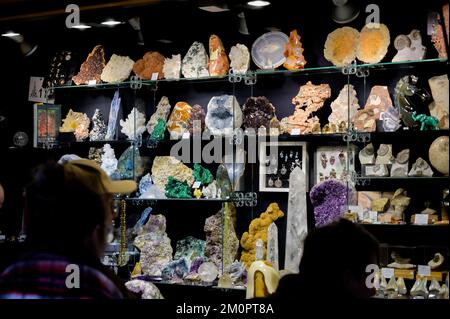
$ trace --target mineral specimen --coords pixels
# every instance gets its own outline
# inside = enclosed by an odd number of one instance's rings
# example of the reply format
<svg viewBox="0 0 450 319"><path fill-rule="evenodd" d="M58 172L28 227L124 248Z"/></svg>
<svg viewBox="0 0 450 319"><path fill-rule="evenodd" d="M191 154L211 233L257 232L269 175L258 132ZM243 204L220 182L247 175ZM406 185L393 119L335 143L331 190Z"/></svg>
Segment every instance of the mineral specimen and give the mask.
<svg viewBox="0 0 450 319"><path fill-rule="evenodd" d="M220 96L216 96L212 97L208 104L207 108L207 112L205 120L206 126L208 128L212 135L218 136L225 135L231 135L235 128L240 128L242 124L242 112L239 104L235 96L231 95L224 95Z"/></svg>
<svg viewBox="0 0 450 319"><path fill-rule="evenodd" d="M176 179L169 175L168 180L168 181L165 187L165 194L167 198L192 198L190 188L187 182L185 181L180 181Z"/></svg>
<svg viewBox="0 0 450 319"><path fill-rule="evenodd" d="M132 145L124 151L120 157L118 161L117 169L111 177L114 179L133 179L143 174L143 160L140 155L138 147L134 145Z"/></svg>
<svg viewBox="0 0 450 319"><path fill-rule="evenodd" d="M444 35L444 32L442 26L440 22L441 18L439 14L438 14L437 18L432 25L432 32L431 36L432 36L431 40L435 48L438 53L438 57L441 59L447 59L447 53ZM448 11L447 13L447 18L448 16Z"/></svg>
<svg viewBox="0 0 450 319"><path fill-rule="evenodd" d="M159 141L163 141L164 139L164 135L166 127L166 123L165 120L160 118L160 120L159 118L157 124L154 128L150 136L151 141L152 140Z"/></svg>
<svg viewBox="0 0 450 319"><path fill-rule="evenodd" d="M357 58L361 61L368 63L378 63L383 59L387 52L388 47L390 43L390 36L388 28L383 24L373 23L369 23L364 26L360 33L356 54Z"/></svg>
<svg viewBox="0 0 450 319"><path fill-rule="evenodd" d="M202 43L198 42L194 42L183 59L182 62L182 73L185 78L192 78L205 77L209 76L208 68L209 60L208 56L204 47Z"/></svg>
<svg viewBox="0 0 450 319"><path fill-rule="evenodd" d="M335 30L329 34L326 40L324 48L324 57L336 66L342 66L350 64L355 59L356 55L356 50L358 45L359 37L359 33L356 29L348 27L343 27Z"/></svg>
<svg viewBox="0 0 450 319"><path fill-rule="evenodd" d="M141 299L149 300L150 299L164 299L158 288L152 283L147 281L141 280L135 279L137 280L132 280L125 283L126 288L131 291L141 296Z"/></svg>
<svg viewBox="0 0 450 319"><path fill-rule="evenodd" d="M205 249L205 241L189 236L187 237L178 241L176 245L176 252L174 258L175 260L180 259L186 259L189 270L191 265L195 258L200 257L205 257L204 253Z"/></svg>
<svg viewBox="0 0 450 319"><path fill-rule="evenodd" d="M429 157L431 165L439 172L445 175L449 175L449 136L441 136L434 140L429 149Z"/></svg>
<svg viewBox="0 0 450 319"><path fill-rule="evenodd" d="M375 164L375 151L372 143L370 143L359 152L359 156L360 164L363 165L368 165Z"/></svg>
<svg viewBox="0 0 450 319"><path fill-rule="evenodd" d="M244 173L246 164L246 152L241 148L236 148L232 156L231 160L225 155L222 161L223 165L227 168L228 175L231 185L233 191L238 191L242 190ZM231 158L231 153L230 156Z"/></svg>
<svg viewBox="0 0 450 319"><path fill-rule="evenodd" d="M388 165L393 163L394 162L394 158L392 152L392 145L390 144L381 144L377 152L377 157L375 161L375 164L384 165Z"/></svg>
<svg viewBox="0 0 450 319"><path fill-rule="evenodd" d="M99 166L100 164L101 166L102 162L103 149L101 148L90 147L89 150L88 159L95 161Z"/></svg>
<svg viewBox="0 0 450 319"><path fill-rule="evenodd" d="M102 165L101 163L101 168L106 172L108 176L110 176L116 171L118 163L118 160L116 159L114 149L112 148L110 144L105 144L103 148L103 154L101 159Z"/></svg>
<svg viewBox="0 0 450 319"><path fill-rule="evenodd" d="M391 200L391 204L394 208L394 210L393 219L397 221L401 221L405 218L403 218L403 214L407 207L410 203L411 202L411 198L406 196L406 192L404 189L400 188L398 189L397 189L393 196Z"/></svg>
<svg viewBox="0 0 450 319"><path fill-rule="evenodd" d="M150 175L149 173L142 177L139 183L139 188L138 186L139 192L140 194L144 194L152 184L152 180Z"/></svg>
<svg viewBox="0 0 450 319"><path fill-rule="evenodd" d="M432 95L434 100L429 106L430 114L439 120L439 129L449 129L449 80L447 74L439 76L435 76L429 79L428 82L431 89Z"/></svg>
<svg viewBox="0 0 450 319"><path fill-rule="evenodd" d="M389 199L387 198L379 198L381 199L377 199L372 202L372 206L371 207L372 211L381 212L383 212L387 210L389 206Z"/></svg>
<svg viewBox="0 0 450 319"><path fill-rule="evenodd" d="M389 170L387 165L385 164L377 164L375 165L370 165L365 167L365 175L368 176L381 177L385 177L389 176Z"/></svg>
<svg viewBox="0 0 450 319"><path fill-rule="evenodd" d="M269 227L268 230L267 252L267 261L270 262L274 269L278 271L279 269L279 262L278 241L278 229L275 223L272 222Z"/></svg>
<svg viewBox="0 0 450 319"><path fill-rule="evenodd" d="M106 125L102 114L99 109L96 109L94 114L92 118L93 126L93 127L90 133L89 132L89 137L91 141L98 141L105 140L106 134Z"/></svg>
<svg viewBox="0 0 450 319"><path fill-rule="evenodd" d="M193 171L188 167L174 157L168 156L155 156L153 163L152 170L151 170L154 183L160 190L164 190L170 176L180 181L186 181L190 188L194 181L193 175Z"/></svg>
<svg viewBox="0 0 450 319"><path fill-rule="evenodd" d="M133 108L125 121L120 120L120 124L122 128L121 132L125 134L129 140L134 140L141 137L142 134L145 130L145 115L135 108Z"/></svg>
<svg viewBox="0 0 450 319"><path fill-rule="evenodd" d="M108 83L115 82L122 82L126 80L130 75L133 68L134 62L127 56L120 56L113 54L103 70L101 76L101 80Z"/></svg>
<svg viewBox="0 0 450 319"><path fill-rule="evenodd" d="M221 194L216 181L215 180L207 186L202 188L202 192L205 198L208 199L213 199L220 198Z"/></svg>
<svg viewBox="0 0 450 319"><path fill-rule="evenodd" d="M189 268L188 261L184 258L180 258L182 259L177 259L167 264L162 271L162 276L165 280L182 279L189 273Z"/></svg>
<svg viewBox="0 0 450 319"><path fill-rule="evenodd" d="M311 117L312 114L322 108L326 100L331 97L331 87L327 84L314 85L309 81L306 85L301 86L298 95L292 99L292 102L295 106L295 110L293 115L282 119L281 124L281 131L284 132L291 133L292 129L300 129L300 134L311 134L318 126L320 130L319 118L316 116Z"/></svg>
<svg viewBox="0 0 450 319"><path fill-rule="evenodd" d="M340 92L337 98L331 104L332 113L328 118L329 124L334 124L338 126L343 122L345 123L347 128L349 122L352 123L355 115L359 107L358 101L357 94L352 85L346 84Z"/></svg>
<svg viewBox="0 0 450 319"><path fill-rule="evenodd" d="M116 134L117 122L117 118L121 102L121 100L119 91L118 89L115 93L111 102L107 131L107 133L105 139L108 140L112 140Z"/></svg>
<svg viewBox="0 0 450 319"><path fill-rule="evenodd" d="M261 214L259 218L254 219L250 224L248 232L244 232L241 238L240 242L243 249L240 260L242 262L249 268L251 264L255 261L255 245L257 240L260 239L263 241L264 246L263 248L265 257L268 234L267 234L269 225L273 222L279 218L284 216L284 214L279 208L278 203L271 203L268 207L266 211Z"/></svg>
<svg viewBox="0 0 450 319"><path fill-rule="evenodd" d="M426 51L426 47L422 45L422 40L421 35L419 30L415 29L410 32L410 35L404 35L402 34L396 37L394 41L394 46L398 51L392 60L392 62L398 62L412 60L421 60L425 58Z"/></svg>
<svg viewBox="0 0 450 319"><path fill-rule="evenodd" d="M382 122L382 131L385 132L394 132L398 130L401 126L400 121L400 115L398 110L392 106L389 106L386 110L385 112L381 112L380 115L380 119Z"/></svg>
<svg viewBox="0 0 450 319"><path fill-rule="evenodd" d="M193 174L195 181L201 182L201 185L206 185L210 184L213 180L213 176L209 170L201 166L200 164L196 163L194 165L194 169Z"/></svg>
<svg viewBox="0 0 450 319"><path fill-rule="evenodd" d="M133 69L134 73L142 79L147 80L152 79L153 74L156 73L158 74L158 79L164 78L163 67L165 60L164 56L157 52L150 52L145 53L142 59L140 59L134 64Z"/></svg>
<svg viewBox="0 0 450 319"><path fill-rule="evenodd" d="M170 107L169 99L165 96L163 96L159 102L154 113L152 115L146 126L148 133L151 135L155 127L158 123L158 120L161 119L165 121L166 122L170 113L171 105Z"/></svg>
<svg viewBox="0 0 450 319"><path fill-rule="evenodd" d="M82 141L88 138L89 136L89 132L90 120L87 114L83 114L81 121L75 130L75 132L74 133L77 141Z"/></svg>
<svg viewBox="0 0 450 319"><path fill-rule="evenodd" d="M419 126L421 131L432 130L438 130L438 119L432 116L428 116L425 114L417 114L417 112L413 112L412 114L412 118L415 123Z"/></svg>
<svg viewBox="0 0 450 319"><path fill-rule="evenodd" d="M188 103L184 102L177 102L171 114L167 123L167 128L170 134L171 139L180 139L184 133L187 129L189 120L191 116L192 108Z"/></svg>
<svg viewBox="0 0 450 319"><path fill-rule="evenodd" d="M421 177L422 176L426 176L430 177L434 174L431 168L427 162L421 158L419 157L413 165L412 168L408 174L408 176L417 176Z"/></svg>
<svg viewBox="0 0 450 319"><path fill-rule="evenodd" d="M284 53L286 60L283 65L286 69L290 70L294 70L303 69L306 63L303 53L304 49L302 48L301 37L298 35L297 30L292 30L290 34L288 43L286 44Z"/></svg>
<svg viewBox="0 0 450 319"><path fill-rule="evenodd" d="M392 106L392 101L389 94L388 88L385 86L373 86L371 90L370 94L366 102L364 109L358 110L355 115L354 120L355 127L357 131L370 132L374 132L376 129L376 120L379 120L382 112L386 112L388 108Z"/></svg>
<svg viewBox="0 0 450 319"><path fill-rule="evenodd" d="M216 180L218 188L220 191L221 196L219 196L223 199L226 199L230 197L233 191L233 187L229 178L228 172L226 168L223 164L220 164L217 170L216 175Z"/></svg>
<svg viewBox="0 0 450 319"><path fill-rule="evenodd" d="M194 190L193 194L195 198L199 199L201 198L203 194L201 190L198 188Z"/></svg>
<svg viewBox="0 0 450 319"><path fill-rule="evenodd" d="M165 58L163 69L164 77L167 79L178 79L180 78L181 66L181 55L179 54L177 55L172 55L172 58Z"/></svg>
<svg viewBox="0 0 450 319"><path fill-rule="evenodd" d="M209 47L210 59L208 67L209 67L209 74L212 76L222 76L228 73L229 66L229 62L224 47L220 38L216 35L211 35L209 41Z"/></svg>
<svg viewBox="0 0 450 319"><path fill-rule="evenodd" d="M188 122L187 129L191 135L194 134L200 136L205 127L205 118L206 116L203 107L197 104L192 107L191 111L191 115L189 118Z"/></svg>
<svg viewBox="0 0 450 319"><path fill-rule="evenodd" d="M218 270L217 266L213 263L209 262L205 262L199 267L198 272L202 281L205 282L212 282L217 278L218 274Z"/></svg>
<svg viewBox="0 0 450 319"><path fill-rule="evenodd" d="M406 177L408 174L408 167L410 150L409 149L405 149L398 153L394 163L393 164L391 168L391 177Z"/></svg>
<svg viewBox="0 0 450 319"><path fill-rule="evenodd" d="M252 263L248 271L248 276L246 294L246 299L261 298L265 298L269 296L275 292L278 286L280 276L279 272L269 265L266 261L259 260Z"/></svg>
<svg viewBox="0 0 450 319"><path fill-rule="evenodd" d="M69 132L75 132L76 128L81 124L83 117L83 113L77 112L75 112L71 109L70 109L65 119L63 119L63 125L60 127L59 131L64 133Z"/></svg>
<svg viewBox="0 0 450 319"><path fill-rule="evenodd" d="M244 74L248 71L250 63L250 54L248 48L244 45L240 44L236 44L236 46L231 47L231 49L229 55L231 61L230 64L231 70L235 73L240 74Z"/></svg>
<svg viewBox="0 0 450 319"><path fill-rule="evenodd" d="M166 198L165 194L150 180L150 184L147 185L147 190L146 188L145 192L140 192L141 194L139 198L142 199L162 199Z"/></svg>
<svg viewBox="0 0 450 319"><path fill-rule="evenodd" d="M315 185L311 190L309 195L314 208L315 224L318 227L326 225L332 222L344 214L344 207L347 202L347 196L349 196L350 190L344 183L335 179L330 179Z"/></svg>
<svg viewBox="0 0 450 319"><path fill-rule="evenodd" d="M275 114L275 108L265 96L261 96L259 97L249 97L245 103L242 110L244 117L243 124L244 128L252 128L256 130L262 126L269 129L270 125L270 121L274 118Z"/></svg>
<svg viewBox="0 0 450 319"><path fill-rule="evenodd" d="M88 56L86 60L81 65L79 73L72 78L72 79L76 85L85 84L89 84L89 82L95 80L97 84L101 82L101 75L103 70L105 66L104 49L102 45L97 45Z"/></svg>

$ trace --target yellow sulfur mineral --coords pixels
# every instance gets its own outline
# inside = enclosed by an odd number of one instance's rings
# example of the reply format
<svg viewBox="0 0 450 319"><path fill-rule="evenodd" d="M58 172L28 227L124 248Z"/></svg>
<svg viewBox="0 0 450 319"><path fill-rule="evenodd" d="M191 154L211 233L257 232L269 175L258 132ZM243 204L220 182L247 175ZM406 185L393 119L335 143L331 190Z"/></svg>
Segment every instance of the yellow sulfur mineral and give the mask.
<svg viewBox="0 0 450 319"><path fill-rule="evenodd" d="M71 132L75 132L76 128L82 123L83 119L83 113L77 112L75 112L71 109L70 109L65 119L63 119L63 124L60 128L59 131L64 133Z"/></svg>

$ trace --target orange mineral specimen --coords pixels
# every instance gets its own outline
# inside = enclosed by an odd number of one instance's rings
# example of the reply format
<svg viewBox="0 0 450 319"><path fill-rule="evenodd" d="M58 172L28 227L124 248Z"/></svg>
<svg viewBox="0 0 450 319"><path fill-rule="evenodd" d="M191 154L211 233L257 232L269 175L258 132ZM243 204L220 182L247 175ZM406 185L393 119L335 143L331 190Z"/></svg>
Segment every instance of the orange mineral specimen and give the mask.
<svg viewBox="0 0 450 319"><path fill-rule="evenodd" d="M179 139L182 137L183 133L187 131L189 120L191 116L192 111L192 107L188 103L184 102L178 102L174 107L172 112L166 125L172 139Z"/></svg>
<svg viewBox="0 0 450 319"><path fill-rule="evenodd" d="M164 75L163 70L164 63L166 58L161 54L157 52L150 51L145 54L142 59L139 60L134 64L133 69L134 73L142 79L147 80L151 79L153 73L158 73L158 79L162 79Z"/></svg>
<svg viewBox="0 0 450 319"><path fill-rule="evenodd" d="M227 74L229 69L229 63L228 58L221 40L217 35L211 35L209 41L210 60L209 65L209 72L211 76L222 76Z"/></svg>
<svg viewBox="0 0 450 319"><path fill-rule="evenodd" d="M289 40L286 44L284 54L286 58L286 62L283 64L286 69L290 70L294 70L303 69L306 63L306 61L303 55L303 51L301 40L300 42L301 37L298 34L296 29L290 32Z"/></svg>
<svg viewBox="0 0 450 319"><path fill-rule="evenodd" d="M97 45L88 56L85 62L82 63L79 73L72 78L74 83L77 85L85 84L89 84L89 81L95 80L97 83L101 83L101 75L105 66L105 57L104 49L102 45Z"/></svg>

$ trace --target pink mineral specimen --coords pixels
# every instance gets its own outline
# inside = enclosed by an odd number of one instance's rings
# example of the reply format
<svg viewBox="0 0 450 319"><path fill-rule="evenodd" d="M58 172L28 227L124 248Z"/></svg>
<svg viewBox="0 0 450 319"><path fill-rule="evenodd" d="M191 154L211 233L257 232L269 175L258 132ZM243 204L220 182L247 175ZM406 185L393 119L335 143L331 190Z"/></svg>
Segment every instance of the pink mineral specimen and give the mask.
<svg viewBox="0 0 450 319"><path fill-rule="evenodd" d="M222 76L227 74L229 69L229 61L223 45L221 39L216 35L211 35L209 41L210 60L209 65L209 74L212 76Z"/></svg>

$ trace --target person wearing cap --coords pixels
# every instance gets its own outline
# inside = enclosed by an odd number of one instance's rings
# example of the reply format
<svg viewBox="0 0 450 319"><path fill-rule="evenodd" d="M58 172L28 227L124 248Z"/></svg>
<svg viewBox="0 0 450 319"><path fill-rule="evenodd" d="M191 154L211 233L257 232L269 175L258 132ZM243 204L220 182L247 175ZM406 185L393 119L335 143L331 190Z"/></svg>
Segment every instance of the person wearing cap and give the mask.
<svg viewBox="0 0 450 319"><path fill-rule="evenodd" d="M135 191L137 184L133 181L112 181L102 169L95 162L85 159L80 159L58 164L46 164L38 168L30 185L25 190L25 212L26 252L0 275L0 298L15 299L19 298L48 299L58 298L81 299L119 299L132 297L118 277L100 262L105 250L107 235L112 231L113 209L113 194L126 194Z"/></svg>

